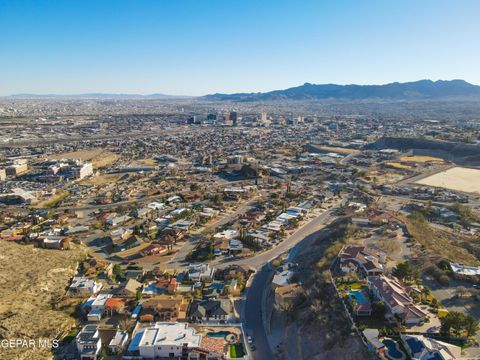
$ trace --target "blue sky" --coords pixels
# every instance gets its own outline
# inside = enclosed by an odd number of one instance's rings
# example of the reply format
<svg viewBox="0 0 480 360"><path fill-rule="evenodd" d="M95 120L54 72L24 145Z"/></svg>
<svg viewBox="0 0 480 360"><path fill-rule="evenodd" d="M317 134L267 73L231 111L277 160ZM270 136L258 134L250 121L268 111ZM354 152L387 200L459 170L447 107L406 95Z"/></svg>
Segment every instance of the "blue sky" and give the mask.
<svg viewBox="0 0 480 360"><path fill-rule="evenodd" d="M215 92L265 91L299 85L305 82L320 83L348 83L371 84L424 79L448 79L461 78L480 85L480 1L474 0L294 0L56 0L0 0L0 95L19 93L51 93L66 94L92 92L155 93L198 95Z"/></svg>

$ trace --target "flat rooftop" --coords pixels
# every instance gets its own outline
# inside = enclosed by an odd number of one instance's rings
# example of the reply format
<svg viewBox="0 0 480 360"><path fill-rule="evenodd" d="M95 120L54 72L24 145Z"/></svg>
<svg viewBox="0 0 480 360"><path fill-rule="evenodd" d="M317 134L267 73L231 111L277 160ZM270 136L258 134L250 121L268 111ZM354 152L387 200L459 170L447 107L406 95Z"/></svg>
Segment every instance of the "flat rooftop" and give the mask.
<svg viewBox="0 0 480 360"><path fill-rule="evenodd" d="M143 334L139 343L139 347L146 346L159 346L163 345L172 346L181 346L187 343L189 347L199 347L200 345L201 335L197 335L195 329L190 327L186 323L170 322L158 322L154 325L140 330Z"/></svg>

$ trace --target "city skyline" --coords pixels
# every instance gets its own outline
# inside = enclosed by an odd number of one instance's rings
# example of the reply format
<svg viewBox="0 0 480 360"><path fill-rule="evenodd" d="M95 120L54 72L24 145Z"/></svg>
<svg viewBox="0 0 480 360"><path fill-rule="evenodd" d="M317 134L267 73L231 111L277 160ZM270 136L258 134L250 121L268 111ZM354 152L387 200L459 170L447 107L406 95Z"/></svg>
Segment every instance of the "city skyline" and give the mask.
<svg viewBox="0 0 480 360"><path fill-rule="evenodd" d="M22 93L46 94L118 93L141 94L162 93L172 95L200 96L212 93L261 92L287 88L307 82L318 84L381 84L429 79L436 80L463 79L474 84L480 84L480 77L475 66L480 60L480 52L474 45L480 26L475 20L480 4L471 0L455 4L450 1L406 1L399 3L375 1L305 2L294 4L288 1L266 1L256 5L253 1L233 2L208 1L161 2L143 1L64 2L32 1L14 2L0 1L0 37L6 51L0 62L0 96Z"/></svg>

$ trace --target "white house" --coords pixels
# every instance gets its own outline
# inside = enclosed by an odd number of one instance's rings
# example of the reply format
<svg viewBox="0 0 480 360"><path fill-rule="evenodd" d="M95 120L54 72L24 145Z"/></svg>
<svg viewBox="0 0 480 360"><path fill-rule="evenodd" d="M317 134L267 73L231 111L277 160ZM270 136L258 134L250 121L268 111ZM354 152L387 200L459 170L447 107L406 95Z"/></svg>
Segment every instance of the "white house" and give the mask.
<svg viewBox="0 0 480 360"><path fill-rule="evenodd" d="M189 327L188 323L168 322L158 322L151 326L138 329L134 334L131 342L128 348L128 353L134 356L139 356L145 359L167 358L174 359L186 358L187 360L200 359L200 353L204 354L206 360L213 360L220 359L222 354L217 354L202 348L202 336L196 333L196 329Z"/></svg>
<svg viewBox="0 0 480 360"><path fill-rule="evenodd" d="M96 360L100 352L102 344L101 343L101 338L100 338L97 325L85 325L82 329L77 335L75 340L77 349L81 360Z"/></svg>
<svg viewBox="0 0 480 360"><path fill-rule="evenodd" d="M212 281L214 276L215 270L215 269L208 264L202 263L198 264L192 264L189 266L188 273L188 278L192 281L196 282L201 281Z"/></svg>
<svg viewBox="0 0 480 360"><path fill-rule="evenodd" d="M109 299L113 296L110 294L99 294L98 296L94 296L89 298L84 305L84 309L88 311L87 317L89 321L95 321L97 322L101 320L101 318L105 312L105 305L108 299Z"/></svg>
<svg viewBox="0 0 480 360"><path fill-rule="evenodd" d="M110 226L117 226L126 222L130 220L131 218L131 217L127 215L122 215L124 216L113 217L107 220L107 224Z"/></svg>
<svg viewBox="0 0 480 360"><path fill-rule="evenodd" d="M70 286L69 291L72 295L83 296L95 294L101 290L102 284L94 280L83 277L74 277Z"/></svg>
<svg viewBox="0 0 480 360"><path fill-rule="evenodd" d="M147 205L147 207L153 210L157 210L161 209L165 207L165 204L163 203L156 202L152 202Z"/></svg>
<svg viewBox="0 0 480 360"><path fill-rule="evenodd" d="M117 330L116 334L115 335L111 340L108 346L111 352L118 354L122 353L126 346L129 338L128 333L125 331Z"/></svg>

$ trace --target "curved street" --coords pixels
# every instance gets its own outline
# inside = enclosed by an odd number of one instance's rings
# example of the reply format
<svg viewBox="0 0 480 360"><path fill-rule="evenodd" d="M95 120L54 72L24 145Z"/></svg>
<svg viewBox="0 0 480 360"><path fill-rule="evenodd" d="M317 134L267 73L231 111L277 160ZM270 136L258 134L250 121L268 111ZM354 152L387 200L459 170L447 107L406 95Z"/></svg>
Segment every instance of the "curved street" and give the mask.
<svg viewBox="0 0 480 360"><path fill-rule="evenodd" d="M241 316L245 331L248 335L253 337L255 350L251 352L252 358L260 360L269 359L274 359L274 355L270 347L265 327L264 318L266 317L263 300L265 293L270 287L274 272L270 264L271 260L286 252L291 250L294 246L306 246L315 239L315 235L319 230L332 221L335 217L331 215L331 211L326 211L309 222L302 227L275 248L259 255L245 260L245 262L237 262L257 269L252 282L247 291L244 305Z"/></svg>
<svg viewBox="0 0 480 360"><path fill-rule="evenodd" d="M262 311L263 311L262 300L265 289L270 286L273 275L273 271L267 264L260 269L255 275L255 277L248 291L245 303L244 314L242 319L246 333L254 338L255 351L251 352L253 359L263 360L266 359L273 359L274 357L269 345L267 335L264 326Z"/></svg>

